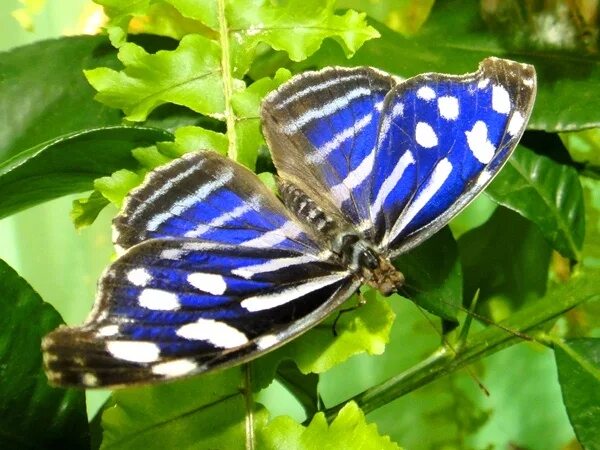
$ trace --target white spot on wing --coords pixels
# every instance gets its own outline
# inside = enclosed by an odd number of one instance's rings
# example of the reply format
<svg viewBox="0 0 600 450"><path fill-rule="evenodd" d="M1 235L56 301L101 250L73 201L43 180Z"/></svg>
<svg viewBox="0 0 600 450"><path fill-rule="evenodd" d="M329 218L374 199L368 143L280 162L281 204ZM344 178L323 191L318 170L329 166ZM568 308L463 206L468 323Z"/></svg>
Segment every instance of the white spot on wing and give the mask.
<svg viewBox="0 0 600 450"><path fill-rule="evenodd" d="M210 319L202 319L202 318L192 323L184 325L177 330L176 334L179 336L189 340L199 340L208 342L217 347L222 348L234 348L246 344L248 340L245 334L233 327L225 323Z"/></svg>
<svg viewBox="0 0 600 450"><path fill-rule="evenodd" d="M525 120L523 116L519 111L515 111L512 116L509 122L507 129L508 134L512 136L518 135L520 131L524 124Z"/></svg>
<svg viewBox="0 0 600 450"><path fill-rule="evenodd" d="M187 279L190 284L203 292L207 292L214 295L221 295L227 290L227 285L224 279L221 275L209 273L199 273L193 273L188 275Z"/></svg>
<svg viewBox="0 0 600 450"><path fill-rule="evenodd" d="M241 306L251 312L266 310L288 303L314 291L332 284L346 277L348 274L344 272L316 278L307 282L276 292L247 298L241 302Z"/></svg>
<svg viewBox="0 0 600 450"><path fill-rule="evenodd" d="M263 336L256 340L256 345L259 350L264 350L272 347L280 342L280 341L276 335L275 335L269 334L271 335L267 335Z"/></svg>
<svg viewBox="0 0 600 450"><path fill-rule="evenodd" d="M438 145L438 139L432 127L428 124L424 122L418 122L416 126L415 133L415 138L417 143L421 146L425 148L431 148Z"/></svg>
<svg viewBox="0 0 600 450"><path fill-rule="evenodd" d="M152 278L152 276L146 269L139 267L140 268L131 269L127 274L127 278L133 285L142 287L147 285Z"/></svg>
<svg viewBox="0 0 600 450"><path fill-rule="evenodd" d="M489 84L490 80L489 78L485 78L481 80L478 83L477 87L480 89L485 89Z"/></svg>
<svg viewBox="0 0 600 450"><path fill-rule="evenodd" d="M247 266L232 270L231 273L246 279L250 278L256 274L270 272L294 266L325 259L331 255L331 252L327 251L316 257L312 255L304 255L295 257L271 259L263 263Z"/></svg>
<svg viewBox="0 0 600 450"><path fill-rule="evenodd" d="M407 150L400 158L398 162L389 176L382 184L374 202L371 208L372 216L377 216L388 196L402 177L405 171L410 165L415 163L415 160L411 152Z"/></svg>
<svg viewBox="0 0 600 450"><path fill-rule="evenodd" d="M147 362L153 362L159 359L160 355L160 348L155 344L150 342L136 341L108 341L106 344L106 348L109 353L116 358L132 362L144 363Z"/></svg>
<svg viewBox="0 0 600 450"><path fill-rule="evenodd" d="M105 325L107 326L100 327L98 330L97 335L100 336L106 337L113 336L119 333L119 326L117 325Z"/></svg>
<svg viewBox="0 0 600 450"><path fill-rule="evenodd" d="M176 377L185 375L197 369L198 365L194 360L188 359L178 359L154 365L151 370L155 374L164 376L169 377Z"/></svg>
<svg viewBox="0 0 600 450"><path fill-rule="evenodd" d="M373 164L374 163L375 149L372 149L370 153L366 156L356 168L350 172L346 178L340 183L331 188L331 192L334 199L338 202L338 206L342 204L346 200L350 198L350 191L364 182L371 173Z"/></svg>
<svg viewBox="0 0 600 450"><path fill-rule="evenodd" d="M490 162L494 155L496 150L492 143L488 139L488 130L486 124L482 121L477 121L474 125L471 131L466 131L465 134L467 139L467 143L471 151L477 160L479 160L482 164L486 164Z"/></svg>
<svg viewBox="0 0 600 450"><path fill-rule="evenodd" d="M431 87L427 86L422 86L424 87L419 88L416 93L417 97L424 100L429 101L433 100L436 96L435 92Z"/></svg>
<svg viewBox="0 0 600 450"><path fill-rule="evenodd" d="M459 103L457 98L452 96L443 96L438 99L438 106L439 112L441 117L448 120L456 120L459 115Z"/></svg>
<svg viewBox="0 0 600 450"><path fill-rule="evenodd" d="M147 288L142 291L138 299L140 306L154 310L174 310L179 309L180 305L178 296L174 293L158 289Z"/></svg>
<svg viewBox="0 0 600 450"><path fill-rule="evenodd" d="M81 379L82 383L86 386L93 387L98 385L98 378L93 374L88 372L83 374Z"/></svg>
<svg viewBox="0 0 600 450"><path fill-rule="evenodd" d="M260 236L241 243L240 245L246 247L253 247L258 248L273 247L282 242L290 237L293 238L299 236L302 232L298 225L291 221L287 221L281 227L263 234Z"/></svg>
<svg viewBox="0 0 600 450"><path fill-rule="evenodd" d="M499 85L494 85L492 89L492 108L497 112L503 114L508 114L511 109L511 104L509 94L507 90L503 86Z"/></svg>
<svg viewBox="0 0 600 450"><path fill-rule="evenodd" d="M208 224L200 224L194 229L185 233L185 237L198 237L215 227L219 227L230 222L231 221L244 215L248 211L259 208L259 196L254 196L243 204L213 219Z"/></svg>

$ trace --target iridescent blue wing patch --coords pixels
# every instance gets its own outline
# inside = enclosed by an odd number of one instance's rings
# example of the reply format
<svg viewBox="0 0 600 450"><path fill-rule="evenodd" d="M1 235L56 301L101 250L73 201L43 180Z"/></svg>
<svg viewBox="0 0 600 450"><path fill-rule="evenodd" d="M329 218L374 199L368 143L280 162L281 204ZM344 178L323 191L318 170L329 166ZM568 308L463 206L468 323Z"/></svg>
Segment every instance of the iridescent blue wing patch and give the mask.
<svg viewBox="0 0 600 450"><path fill-rule="evenodd" d="M317 72L306 72L296 77L268 96L262 105L263 130L280 176L298 186L312 198L318 201L337 222L350 224L354 227L368 231L372 228L369 207L369 179L376 150L378 131L384 100L390 89L398 83L398 79L375 69L363 67L359 68L330 68Z"/></svg>
<svg viewBox="0 0 600 450"><path fill-rule="evenodd" d="M395 87L386 98L383 110L378 143L371 179L370 211L376 228L376 242L382 251L389 250L392 256L404 252L417 245L437 231L469 203L490 181L508 159L525 129L535 98L535 73L532 66L489 57L482 62L477 72L461 76L434 74L419 75Z"/></svg>
<svg viewBox="0 0 600 450"><path fill-rule="evenodd" d="M171 239L151 239L133 247L108 268L99 283L95 309L84 325L76 328L61 327L44 338L45 365L49 378L54 384L93 387L123 385L175 378L239 363L280 345L322 320L357 288L358 282L351 279L349 271L327 260L325 256L311 255L275 248L260 249L195 240Z"/></svg>

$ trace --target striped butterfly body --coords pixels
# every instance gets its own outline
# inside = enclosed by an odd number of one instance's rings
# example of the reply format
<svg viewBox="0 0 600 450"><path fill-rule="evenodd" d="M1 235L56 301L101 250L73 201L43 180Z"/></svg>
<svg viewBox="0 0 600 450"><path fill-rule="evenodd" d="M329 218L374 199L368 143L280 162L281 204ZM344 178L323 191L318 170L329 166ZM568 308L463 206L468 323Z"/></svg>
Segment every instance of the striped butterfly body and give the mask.
<svg viewBox="0 0 600 450"><path fill-rule="evenodd" d="M536 84L534 67L491 57L481 63L478 72L459 76L428 73L403 81L372 68L332 68L298 75L264 99L262 110L263 129L278 173L279 198L266 188L252 172L211 151L192 152L150 173L140 187L131 192L113 225L114 241L119 257L100 278L95 306L86 322L77 328L60 327L43 340L45 368L52 384L85 387L121 386L177 378L238 364L279 346L323 320L364 283L388 295L398 290L404 280L391 261L434 234L481 192L508 159L524 130L534 102Z"/></svg>

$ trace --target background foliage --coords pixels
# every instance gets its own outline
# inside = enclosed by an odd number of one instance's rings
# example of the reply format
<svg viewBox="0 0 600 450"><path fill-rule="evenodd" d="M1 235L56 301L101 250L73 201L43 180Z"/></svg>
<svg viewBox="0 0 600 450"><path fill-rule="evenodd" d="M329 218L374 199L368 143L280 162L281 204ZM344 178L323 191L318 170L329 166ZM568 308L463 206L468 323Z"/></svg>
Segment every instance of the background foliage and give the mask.
<svg viewBox="0 0 600 450"><path fill-rule="evenodd" d="M107 13L106 35L39 40L63 33L59 27L78 22L76 10L83 11L80 32L100 17L92 5L73 1L74 9L55 1L4 2L0 7L5 51L0 59L0 219L0 258L0 280L0 448L373 448L529 448L533 449L600 448L600 328L599 324L600 224L600 59L598 55L598 2L437 1L199 0L96 1ZM91 305L95 278L112 257L108 224L128 190L140 183L147 171L188 151L210 147L255 170L268 183L272 166L260 132L258 113L261 97L299 71L331 65L372 65L404 77L427 71L461 73L475 70L478 62L490 54L535 64L539 78L538 101L522 144L486 193L434 238L395 262L412 282L407 296L432 315L397 297L386 299L366 290L368 305L342 317L335 339L329 320L288 345L248 365L166 385L89 394L87 425L84 392L49 388L41 369L40 338L63 319L70 324L81 322ZM467 308L478 295L477 312L506 328L525 332L530 341L456 311L460 302ZM440 333L461 324L444 338L451 346L440 344ZM27 35L10 16L11 11L21 25L34 31Z"/></svg>

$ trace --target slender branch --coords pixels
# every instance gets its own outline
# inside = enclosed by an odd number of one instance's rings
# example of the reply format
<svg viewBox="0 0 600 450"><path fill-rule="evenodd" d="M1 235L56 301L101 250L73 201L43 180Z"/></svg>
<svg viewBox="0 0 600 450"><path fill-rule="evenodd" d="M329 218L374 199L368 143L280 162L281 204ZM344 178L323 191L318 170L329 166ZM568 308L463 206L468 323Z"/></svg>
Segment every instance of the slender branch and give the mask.
<svg viewBox="0 0 600 450"><path fill-rule="evenodd" d="M521 310L502 323L503 328L489 327L475 335L455 354L443 347L427 359L406 371L386 381L363 392L352 398L364 412L368 413L443 376L451 373L465 366L521 341L521 337L506 331L512 329L532 334L570 309L588 300L600 298L593 281L599 273L589 272L576 275L566 284L556 287L544 297ZM327 420L332 421L343 406L346 402L324 410Z"/></svg>
<svg viewBox="0 0 600 450"><path fill-rule="evenodd" d="M225 13L225 6L226 0L218 0L218 10L219 28L221 52L221 63L223 83L223 87L225 106L225 113L228 142L228 157L237 161L237 142L235 125L236 119L232 106L233 86L233 77L230 64L231 58L229 43L229 32L227 20Z"/></svg>

